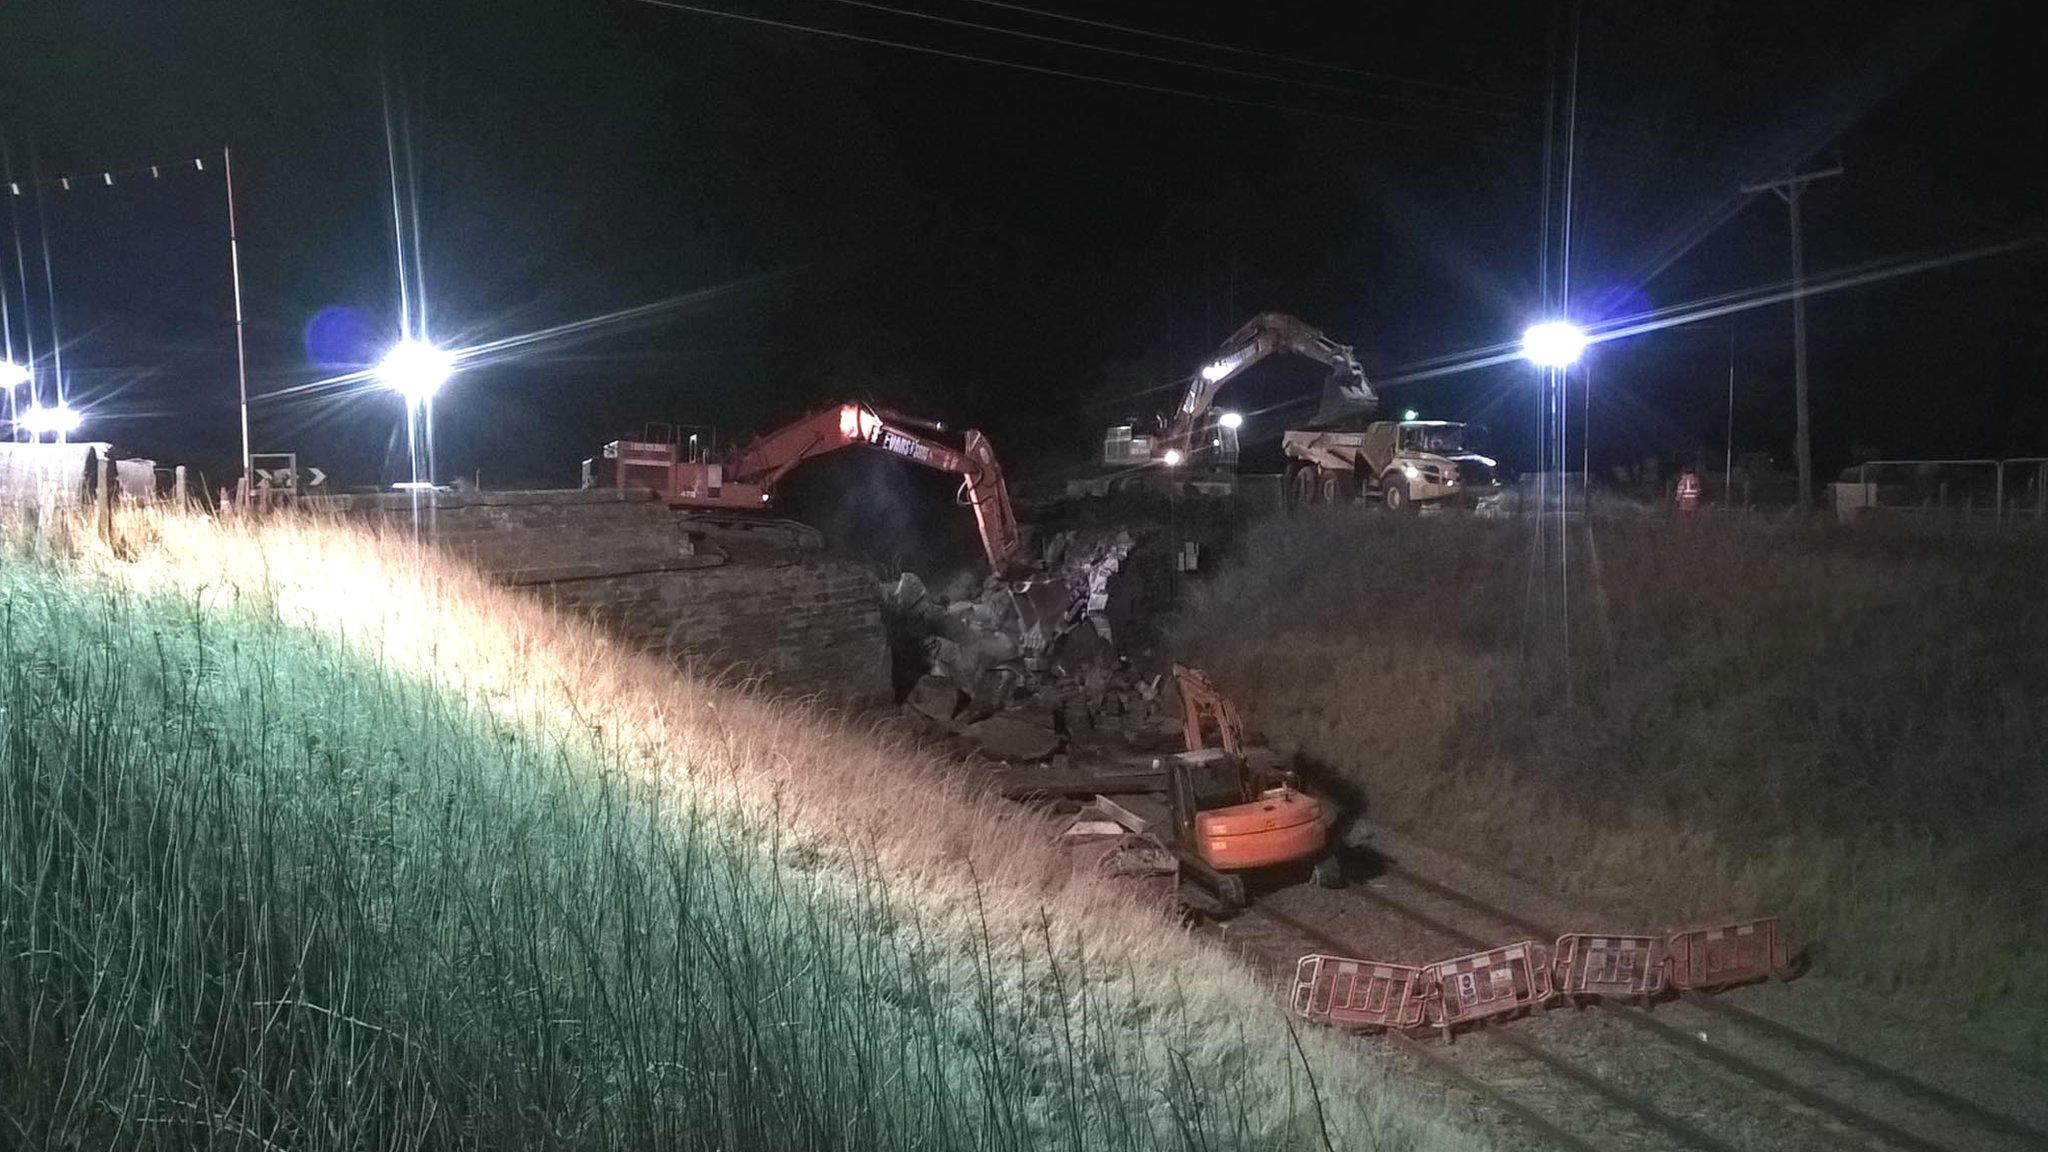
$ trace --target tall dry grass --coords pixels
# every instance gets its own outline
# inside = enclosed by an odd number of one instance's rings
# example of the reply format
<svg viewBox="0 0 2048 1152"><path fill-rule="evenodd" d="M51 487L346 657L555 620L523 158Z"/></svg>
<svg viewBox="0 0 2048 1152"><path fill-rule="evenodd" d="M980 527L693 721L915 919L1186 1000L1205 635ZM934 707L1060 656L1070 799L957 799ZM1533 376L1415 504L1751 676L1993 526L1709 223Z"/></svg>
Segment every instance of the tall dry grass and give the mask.
<svg viewBox="0 0 2048 1152"><path fill-rule="evenodd" d="M1647 925L1779 910L1796 916L1823 967L2022 1021L2037 1039L2048 1036L2048 616L2048 547L2040 536L1924 535L1717 521L1605 520L1573 525L1567 569L1552 533L1540 555L1529 525L1451 518L1401 520L1349 510L1265 522L1253 532L1237 565L1200 590L1174 630L1183 649L1201 652L1261 728L1360 786L1368 814Z"/></svg>
<svg viewBox="0 0 2048 1152"><path fill-rule="evenodd" d="M198 518L127 516L112 547L17 536L0 542L0 1084L0 1142L52 1147L848 1147L1415 1147L1450 1140L1449 1130L1349 1049L1291 1031L1267 989L1106 885L1070 874L1041 825L858 724L691 679L400 541L304 520L225 525Z"/></svg>

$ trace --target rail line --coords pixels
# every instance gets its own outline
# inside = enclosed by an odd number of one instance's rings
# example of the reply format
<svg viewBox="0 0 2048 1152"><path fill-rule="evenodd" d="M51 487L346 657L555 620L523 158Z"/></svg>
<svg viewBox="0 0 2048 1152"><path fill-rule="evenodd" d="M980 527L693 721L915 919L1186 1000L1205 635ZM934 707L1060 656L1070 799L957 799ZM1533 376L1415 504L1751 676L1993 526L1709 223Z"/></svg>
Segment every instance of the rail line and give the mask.
<svg viewBox="0 0 2048 1152"><path fill-rule="evenodd" d="M1844 1049L1758 1013L1701 993L1686 991L1679 997L1690 1005L1812 1055L1831 1060L1870 1079L1970 1119L1983 1128L2048 1149L2048 1132L1950 1091ZM1781 1074L1719 1049L1687 1043L1689 1050L1899 1145L1927 1152L1940 1152L1944 1147L1786 1080ZM1389 862L1382 863L1382 874L1534 936L1555 939L1557 932L1503 908ZM1596 1006L1667 1040L1686 1041L1686 1035L1640 1008L1596 1000ZM1358 892L1401 914L1478 948L1486 943L1371 889L1360 886Z"/></svg>
<svg viewBox="0 0 2048 1152"><path fill-rule="evenodd" d="M1591 1003L1616 1019L1659 1038L1685 1054L1706 1061L1844 1125L1911 1152L1958 1152L1954 1147L1939 1143L1791 1079L1785 1074L1723 1048L1714 1047L1639 1008L1596 999ZM1888 1088L1909 1094L1987 1130L2048 1150L2048 1134L2027 1123L1748 1010L1695 993L1685 993L1684 1002L1806 1053L1830 1060ZM1606 1082L1525 1037L1498 1028L1487 1034L1690 1146L1718 1151L1734 1147L1633 1093ZM1536 937L1555 938L1556 932L1502 908L1388 862L1379 873ZM1466 1087L1477 1091L1557 1141L1559 1127L1531 1114L1532 1110L1404 1035L1405 1047ZM1492 943L1384 893L1359 884L1351 890L1436 934L1476 950ZM1253 910L1341 954L1360 955L1361 949L1262 900ZM1584 1148L1585 1142L1567 1133L1563 1144Z"/></svg>

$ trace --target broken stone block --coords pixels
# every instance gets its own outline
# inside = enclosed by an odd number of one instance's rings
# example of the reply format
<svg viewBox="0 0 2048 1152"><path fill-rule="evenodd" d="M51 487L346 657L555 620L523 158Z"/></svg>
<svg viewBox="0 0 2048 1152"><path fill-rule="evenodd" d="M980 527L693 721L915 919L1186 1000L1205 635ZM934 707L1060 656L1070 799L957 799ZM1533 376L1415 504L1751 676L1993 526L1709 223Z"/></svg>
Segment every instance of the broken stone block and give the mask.
<svg viewBox="0 0 2048 1152"><path fill-rule="evenodd" d="M909 614L927 602L928 593L922 581L914 572L902 572L893 585L883 584L882 596L884 605L891 610Z"/></svg>
<svg viewBox="0 0 2048 1152"><path fill-rule="evenodd" d="M1017 689L1019 678L1014 670L1006 668L991 668L977 672L967 681L970 703L967 715L972 719L979 719L993 715L1008 706Z"/></svg>
<svg viewBox="0 0 2048 1152"><path fill-rule="evenodd" d="M1058 747L1058 736L1050 729L1003 713L978 721L968 726L965 734L991 756L1008 761L1036 761L1051 755Z"/></svg>
<svg viewBox="0 0 2048 1152"><path fill-rule="evenodd" d="M959 711L965 695L950 679L933 674L925 674L910 689L907 703L920 713L942 724L950 724Z"/></svg>
<svg viewBox="0 0 2048 1152"><path fill-rule="evenodd" d="M1061 705L1058 711L1058 721L1054 730L1064 732L1069 738L1084 738L1094 735L1095 731L1094 717L1087 705L1079 701L1071 701Z"/></svg>

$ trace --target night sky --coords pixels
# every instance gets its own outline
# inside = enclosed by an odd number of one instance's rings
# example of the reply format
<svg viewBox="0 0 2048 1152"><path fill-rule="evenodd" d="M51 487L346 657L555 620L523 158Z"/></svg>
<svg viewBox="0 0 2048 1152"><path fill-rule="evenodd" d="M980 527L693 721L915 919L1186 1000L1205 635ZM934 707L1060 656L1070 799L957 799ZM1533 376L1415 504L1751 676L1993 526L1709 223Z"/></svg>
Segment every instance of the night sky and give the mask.
<svg viewBox="0 0 2048 1152"><path fill-rule="evenodd" d="M28 250L30 319L46 357L50 330L40 245L50 245L65 371L93 439L230 474L237 448L221 146L235 148L253 391L260 395L363 366L397 331L383 92L409 134L432 332L456 344L501 337L689 293L692 303L458 375L437 407L440 470L495 482L573 483L578 460L648 420L701 421L732 435L849 395L988 430L1019 471L1079 462L1110 418L1166 405L1168 385L1254 311L1289 310L1355 346L1376 376L1513 338L1541 311L1546 100L1555 89L1559 190L1573 10L1563 5L1257 6L1043 1L1051 9L1333 66L1217 51L965 0L901 0L903 8L1167 59L1097 53L828 0L702 0L702 7L1211 97L1158 93L616 0L451 0L419 5L13 0L0 9L0 122L16 178L90 175L66 192L13 200ZM1806 199L1810 270L2023 237L2048 229L2048 85L2021 5L1650 5L1592 2L1582 9L1571 260L1573 315L1590 321L1779 282L1789 273L1785 207L1734 190L1797 165L1846 166ZM2048 449L2048 251L2034 249L1820 297L1811 304L1817 471L1826 478L1860 451L1892 456L2038 454ZM1737 372L1736 448L1791 458L1790 309L1782 305L1594 351L1592 429L1595 463L1696 447L1720 455L1731 323ZM255 448L296 451L346 484L391 481L404 469L399 401L387 394L334 392L258 401ZM1535 454L1532 372L1506 366L1384 390L1386 407L1485 420L1505 455L1527 466ZM1315 392L1314 367L1267 364L1225 400L1256 412ZM1305 405L1253 417L1254 460ZM184 167L98 182L99 170L183 159ZM3 243L18 356L25 305ZM854 468L846 484L921 488ZM1176 59L1286 80L1189 69Z"/></svg>

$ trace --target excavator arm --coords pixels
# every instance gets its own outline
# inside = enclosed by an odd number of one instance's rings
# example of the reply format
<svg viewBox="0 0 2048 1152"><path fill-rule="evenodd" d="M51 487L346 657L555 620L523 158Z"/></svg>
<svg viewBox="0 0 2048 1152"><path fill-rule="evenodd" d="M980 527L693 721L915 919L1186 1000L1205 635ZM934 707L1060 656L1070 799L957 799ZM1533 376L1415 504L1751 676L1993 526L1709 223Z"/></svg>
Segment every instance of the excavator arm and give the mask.
<svg viewBox="0 0 2048 1152"><path fill-rule="evenodd" d="M843 409L858 409L854 420L856 436L868 445L934 469L959 475L962 479L960 501L972 509L984 550L993 572L1005 576L1022 567L1020 533L1001 469L989 439L976 429L965 430L962 448L956 449L912 431L908 417L850 404Z"/></svg>
<svg viewBox="0 0 2048 1152"><path fill-rule="evenodd" d="M962 478L961 502L972 508L983 548L993 571L1004 576L1024 566L1019 530L1002 472L989 439L977 430L966 430L960 449L923 435L918 429L941 427L855 401L818 410L756 438L723 463L676 461L670 464L667 497L672 505L703 508L758 509L770 503L774 487L794 468L811 458L856 445L870 447Z"/></svg>
<svg viewBox="0 0 2048 1152"><path fill-rule="evenodd" d="M1167 423L1161 446L1187 453L1194 433L1224 384L1266 357L1283 352L1298 354L1331 368L1332 383L1364 405L1375 399L1361 367L1349 346L1337 343L1312 326L1292 316L1280 313L1263 313L1254 317L1224 341L1214 356L1191 379L1181 401Z"/></svg>

